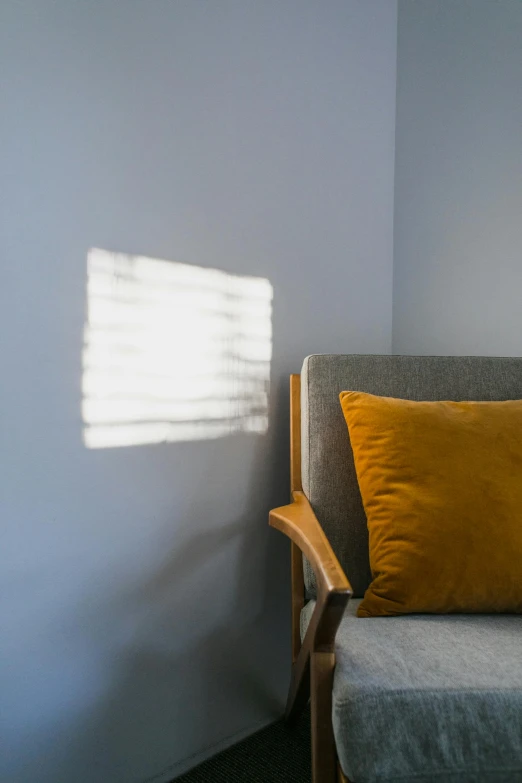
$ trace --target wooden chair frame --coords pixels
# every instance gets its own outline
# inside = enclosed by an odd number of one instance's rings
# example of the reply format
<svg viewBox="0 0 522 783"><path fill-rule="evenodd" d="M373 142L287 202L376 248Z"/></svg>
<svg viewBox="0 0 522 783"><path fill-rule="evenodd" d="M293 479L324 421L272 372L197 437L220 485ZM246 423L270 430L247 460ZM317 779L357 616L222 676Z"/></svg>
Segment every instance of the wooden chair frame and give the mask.
<svg viewBox="0 0 522 783"><path fill-rule="evenodd" d="M290 459L292 504L271 510L268 523L291 539L291 584L292 674L286 709L286 718L290 719L299 713L310 697L311 705L312 776L313 783L349 783L338 763L332 724L332 691L335 662L334 644L336 633L352 591L350 584L334 553L332 548L302 489L301 476L301 430L300 375L290 375ZM315 573L317 584L317 602L306 634L301 644L300 627L300 614L304 604L303 553L307 558Z"/></svg>

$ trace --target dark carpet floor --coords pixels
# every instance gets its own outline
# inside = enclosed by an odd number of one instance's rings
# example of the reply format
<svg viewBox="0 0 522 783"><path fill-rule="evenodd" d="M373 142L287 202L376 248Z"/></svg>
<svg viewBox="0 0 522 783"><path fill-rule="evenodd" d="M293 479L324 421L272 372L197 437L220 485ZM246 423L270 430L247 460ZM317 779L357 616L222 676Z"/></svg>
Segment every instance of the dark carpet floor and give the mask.
<svg viewBox="0 0 522 783"><path fill-rule="evenodd" d="M292 726L281 720L269 726L229 749L206 761L191 771L176 779L176 783L309 783L311 779L310 746L310 721L309 712L305 711Z"/></svg>

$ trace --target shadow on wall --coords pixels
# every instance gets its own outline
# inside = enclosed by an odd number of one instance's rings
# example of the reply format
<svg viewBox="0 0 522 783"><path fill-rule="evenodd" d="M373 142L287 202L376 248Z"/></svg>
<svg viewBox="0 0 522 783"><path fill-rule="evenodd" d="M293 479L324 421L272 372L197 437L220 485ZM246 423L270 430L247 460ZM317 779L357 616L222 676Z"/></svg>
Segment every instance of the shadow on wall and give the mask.
<svg viewBox="0 0 522 783"><path fill-rule="evenodd" d="M172 499L161 520L150 520L159 552L111 569L103 567L59 630L64 639L84 629L85 645L99 656L101 686L88 709L49 729L49 740L38 760L38 779L58 783L69 783L72 769L81 783L141 783L145 780L168 780L191 765L190 754L200 753L246 729L256 728L281 715L288 671L280 662L288 636L287 608L280 605L287 581L286 546L267 530L267 511L275 490L288 476L283 453L268 461L274 439L287 432L287 381L276 390L275 412L284 420L267 422L271 348L271 287L267 280L237 277L212 270L94 250L89 253L88 323L85 328L83 402L85 455L98 464L121 463L122 450L99 451L106 447L184 440L169 446L169 461L163 448L151 448L146 458L151 470L172 470ZM194 487L182 501L179 494L188 478ZM236 500L233 504L222 490L233 483ZM112 546L116 532L107 537ZM142 513L144 530L149 523Z"/></svg>
<svg viewBox="0 0 522 783"><path fill-rule="evenodd" d="M268 398L272 344L271 310L272 288L267 279L228 274L222 271L92 248L88 253L87 286L87 321L84 334L82 404L85 446L93 448L212 438L240 431L264 433L268 425Z"/></svg>
<svg viewBox="0 0 522 783"><path fill-rule="evenodd" d="M286 568L278 574L279 539L266 533L266 495L272 472L266 470L266 445L261 437L256 446L250 485L246 490L249 507L231 521L222 523L222 508L210 515L208 496L195 501L183 525L184 537L173 526L163 565L147 577L107 590L108 599L101 607L99 586L70 619L72 626L79 622L89 629L90 642L95 645L111 637L121 641L112 647L111 660L105 661L106 680L110 687L93 707L90 715L83 714L77 725L71 724L59 743L52 746L40 765L41 779L65 783L73 767L83 766L79 779L93 783L108 779L116 783L141 783L145 780L168 780L191 765L189 748L201 748L201 737L206 737L208 748L245 729L245 714L250 714L252 727L263 725L283 714L281 697L288 673L281 665L274 639L289 636L286 621L279 628L274 621L274 603L279 605L286 580ZM226 481L229 466L220 456L219 440L205 447L213 450L214 481ZM165 758L165 746L171 744L174 765L164 770L154 768L154 759ZM232 435L233 447L242 450L246 434ZM277 670L279 682L274 683L273 672Z"/></svg>

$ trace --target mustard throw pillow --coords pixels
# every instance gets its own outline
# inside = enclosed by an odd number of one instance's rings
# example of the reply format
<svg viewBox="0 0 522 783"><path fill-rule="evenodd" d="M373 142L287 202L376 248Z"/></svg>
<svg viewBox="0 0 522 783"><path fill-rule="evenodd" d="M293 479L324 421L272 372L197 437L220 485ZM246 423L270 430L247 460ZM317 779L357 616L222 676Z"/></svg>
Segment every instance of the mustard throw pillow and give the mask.
<svg viewBox="0 0 522 783"><path fill-rule="evenodd" d="M342 392L340 398L350 435L358 481L368 522L370 562L373 579L359 607L358 614L362 617L415 613L484 612L522 612L522 401L488 402L416 402L355 392Z"/></svg>

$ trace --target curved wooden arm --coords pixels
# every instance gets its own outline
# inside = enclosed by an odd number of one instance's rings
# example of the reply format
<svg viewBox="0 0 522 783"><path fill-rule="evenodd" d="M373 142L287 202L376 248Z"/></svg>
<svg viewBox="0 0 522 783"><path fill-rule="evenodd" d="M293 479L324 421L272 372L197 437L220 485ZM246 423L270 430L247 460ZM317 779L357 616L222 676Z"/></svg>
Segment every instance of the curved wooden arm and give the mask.
<svg viewBox="0 0 522 783"><path fill-rule="evenodd" d="M320 598L333 593L341 594L349 598L352 593L352 589L348 580L308 500L302 491L293 491L294 502L289 505L277 508L271 511L269 517L269 524L287 535L301 550L310 562L316 576Z"/></svg>
<svg viewBox="0 0 522 783"><path fill-rule="evenodd" d="M306 702L310 691L310 670L312 656L326 655L330 676L333 671L335 636L352 592L350 584L308 500L302 491L293 491L293 504L271 510L269 517L269 524L287 535L301 550L308 559L316 575L318 590L317 601L303 641L293 667L291 684L288 696L286 712L287 717L297 714ZM327 682L322 692L327 694L327 713L331 724L331 683ZM312 693L312 699L318 697Z"/></svg>

